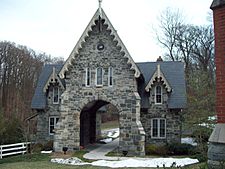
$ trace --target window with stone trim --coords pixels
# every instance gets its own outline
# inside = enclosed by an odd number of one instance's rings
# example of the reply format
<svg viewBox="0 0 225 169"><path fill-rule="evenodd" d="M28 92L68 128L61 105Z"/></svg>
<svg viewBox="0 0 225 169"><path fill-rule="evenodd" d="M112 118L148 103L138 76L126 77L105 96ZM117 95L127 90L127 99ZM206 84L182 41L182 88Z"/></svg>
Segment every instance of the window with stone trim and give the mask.
<svg viewBox="0 0 225 169"><path fill-rule="evenodd" d="M59 104L59 87L58 86L54 86L53 89L53 104Z"/></svg>
<svg viewBox="0 0 225 169"><path fill-rule="evenodd" d="M100 67L96 69L96 86L103 86L103 69Z"/></svg>
<svg viewBox="0 0 225 169"><path fill-rule="evenodd" d="M113 69L114 68L110 67L108 69L108 84L109 86L113 86Z"/></svg>
<svg viewBox="0 0 225 169"><path fill-rule="evenodd" d="M155 103L158 104L162 104L162 86L158 85L155 87Z"/></svg>
<svg viewBox="0 0 225 169"><path fill-rule="evenodd" d="M151 134L152 138L158 138L163 139L161 138L166 138L166 119L162 118L154 118L152 119L151 120L151 125L152 123L151 130Z"/></svg>
<svg viewBox="0 0 225 169"><path fill-rule="evenodd" d="M91 83L91 69L90 68L86 68L86 83L85 83L87 87L89 87Z"/></svg>
<svg viewBox="0 0 225 169"><path fill-rule="evenodd" d="M49 135L53 135L55 133L54 130L59 119L59 117L49 117Z"/></svg>

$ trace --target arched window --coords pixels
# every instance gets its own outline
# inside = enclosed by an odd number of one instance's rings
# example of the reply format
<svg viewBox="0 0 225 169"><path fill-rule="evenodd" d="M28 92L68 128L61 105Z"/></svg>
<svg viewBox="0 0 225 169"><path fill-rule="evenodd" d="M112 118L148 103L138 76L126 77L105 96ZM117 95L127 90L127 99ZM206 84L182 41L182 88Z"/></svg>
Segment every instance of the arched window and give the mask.
<svg viewBox="0 0 225 169"><path fill-rule="evenodd" d="M59 104L59 87L58 86L54 86L53 89L53 104Z"/></svg>
<svg viewBox="0 0 225 169"><path fill-rule="evenodd" d="M90 68L86 68L86 85L87 87L90 86L91 80L91 75Z"/></svg>
<svg viewBox="0 0 225 169"><path fill-rule="evenodd" d="M108 85L111 86L113 85L113 68L111 67L109 67L108 72Z"/></svg>
<svg viewBox="0 0 225 169"><path fill-rule="evenodd" d="M155 103L157 104L161 104L162 102L162 87L160 86L156 86L155 91Z"/></svg>
<svg viewBox="0 0 225 169"><path fill-rule="evenodd" d="M97 68L96 71L96 86L102 86L103 84L103 69L101 68Z"/></svg>

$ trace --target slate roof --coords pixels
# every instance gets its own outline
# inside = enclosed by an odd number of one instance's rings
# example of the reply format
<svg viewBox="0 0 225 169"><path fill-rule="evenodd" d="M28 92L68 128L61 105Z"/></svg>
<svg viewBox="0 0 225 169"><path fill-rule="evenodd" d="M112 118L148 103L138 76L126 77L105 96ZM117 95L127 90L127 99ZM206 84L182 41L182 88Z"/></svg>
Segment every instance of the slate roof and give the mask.
<svg viewBox="0 0 225 169"><path fill-rule="evenodd" d="M157 68L157 65L160 64L160 68L168 82L172 88L172 92L170 94L168 101L168 108L172 109L181 108L185 108L186 106L186 88L185 79L184 68L184 64L181 62L163 61L165 62L150 62L136 63L141 71L144 78L144 83L139 84L139 93L141 98L141 107L143 108L147 108L149 107L149 103L148 98L149 98L149 94L145 92L145 86L146 86L153 75Z"/></svg>
<svg viewBox="0 0 225 169"><path fill-rule="evenodd" d="M53 67L55 67L56 74L58 74L61 69L63 65L50 64L46 64L43 68L41 73L39 77L38 83L33 97L32 99L31 108L34 109L44 109L46 106L46 96L44 92L43 93L43 89L53 70Z"/></svg>
<svg viewBox="0 0 225 169"><path fill-rule="evenodd" d="M146 92L145 89L146 86L153 75L157 68L157 65L160 64L160 68L168 82L172 88L172 92L170 94L168 102L168 108L174 109L178 108L182 108L186 107L186 88L184 70L184 64L181 62L145 62L141 63L136 63L140 70L145 80L138 84L139 92L141 99L141 107L144 108L149 108L149 93ZM52 72L53 68L54 67L55 67L56 73L57 75L61 69L63 65L50 65L48 64L43 67L41 74L39 78L35 93L32 99L32 103L31 105L32 109L44 109L46 106L46 96L44 92L43 93L43 89L48 79Z"/></svg>

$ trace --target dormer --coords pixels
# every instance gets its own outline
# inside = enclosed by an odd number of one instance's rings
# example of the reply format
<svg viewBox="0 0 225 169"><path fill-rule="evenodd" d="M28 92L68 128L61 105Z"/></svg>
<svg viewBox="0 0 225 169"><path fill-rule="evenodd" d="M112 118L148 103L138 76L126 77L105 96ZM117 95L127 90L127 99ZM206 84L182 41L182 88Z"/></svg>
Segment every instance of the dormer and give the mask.
<svg viewBox="0 0 225 169"><path fill-rule="evenodd" d="M48 99L48 104L52 104L56 105L59 104L60 100L60 96L63 90L65 90L65 88L61 80L57 74L56 71L56 69L53 65L52 70L52 72L49 77L43 89L43 91L46 95L48 97L47 101Z"/></svg>
<svg viewBox="0 0 225 169"><path fill-rule="evenodd" d="M160 58L156 60L158 61L155 63L158 63L156 69L146 86L145 89L146 92L150 92L150 104L153 103L156 105L160 105L166 102L167 102L168 98L168 94L172 92L172 88L165 76L160 67L160 62L164 61Z"/></svg>

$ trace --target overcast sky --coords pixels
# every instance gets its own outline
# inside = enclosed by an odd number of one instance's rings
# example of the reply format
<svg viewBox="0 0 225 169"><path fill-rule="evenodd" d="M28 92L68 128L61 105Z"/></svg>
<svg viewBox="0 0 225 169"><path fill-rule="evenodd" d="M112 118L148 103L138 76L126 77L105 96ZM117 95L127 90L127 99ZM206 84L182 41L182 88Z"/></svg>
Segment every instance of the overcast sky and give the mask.
<svg viewBox="0 0 225 169"><path fill-rule="evenodd" d="M54 56L67 58L98 7L98 0L0 0L0 40L12 41L18 44L25 45L37 51L45 52ZM188 23L200 25L208 24L207 17L209 12L212 12L209 8L213 0L103 0L102 7L133 58L136 62L145 61L155 61L159 55L163 55L163 51L157 42L154 36L155 34L152 27L157 27L159 14L168 7L172 7L174 9L179 9L186 17Z"/></svg>

